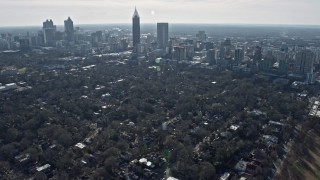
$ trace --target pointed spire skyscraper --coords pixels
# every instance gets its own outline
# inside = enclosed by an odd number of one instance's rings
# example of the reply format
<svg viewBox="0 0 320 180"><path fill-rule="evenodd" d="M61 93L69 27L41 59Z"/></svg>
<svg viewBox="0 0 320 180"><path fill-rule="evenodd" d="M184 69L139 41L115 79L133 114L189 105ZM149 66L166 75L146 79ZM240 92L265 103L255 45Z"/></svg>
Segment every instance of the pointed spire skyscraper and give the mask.
<svg viewBox="0 0 320 180"><path fill-rule="evenodd" d="M139 14L135 6L135 12L134 10L133 18L136 17L140 18Z"/></svg>
<svg viewBox="0 0 320 180"><path fill-rule="evenodd" d="M132 26L133 42L133 46L135 52L137 50L137 46L140 42L140 17L136 8L135 9L132 19Z"/></svg>

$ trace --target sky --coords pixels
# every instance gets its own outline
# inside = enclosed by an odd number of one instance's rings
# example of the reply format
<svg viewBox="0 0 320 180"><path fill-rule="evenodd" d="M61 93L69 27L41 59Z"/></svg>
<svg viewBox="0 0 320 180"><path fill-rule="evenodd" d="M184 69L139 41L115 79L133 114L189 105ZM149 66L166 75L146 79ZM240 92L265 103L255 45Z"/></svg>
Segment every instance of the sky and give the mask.
<svg viewBox="0 0 320 180"><path fill-rule="evenodd" d="M73 20L75 24L99 24L130 23L134 10L135 5L140 15L140 23L154 23L158 22L181 23L216 24L281 24L320 25L320 0L0 0L0 27L7 26L19 26L32 25L41 26L43 21L51 18L56 25L62 25L64 20L70 16Z"/></svg>

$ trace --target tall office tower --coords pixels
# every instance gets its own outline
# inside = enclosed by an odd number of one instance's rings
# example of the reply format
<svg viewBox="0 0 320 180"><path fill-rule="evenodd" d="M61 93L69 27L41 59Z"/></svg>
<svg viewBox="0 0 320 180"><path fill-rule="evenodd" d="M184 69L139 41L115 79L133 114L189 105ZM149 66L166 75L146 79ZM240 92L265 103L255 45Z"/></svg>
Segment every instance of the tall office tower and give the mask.
<svg viewBox="0 0 320 180"><path fill-rule="evenodd" d="M283 59L279 60L279 70L278 68L279 73L283 74L287 74L288 72L289 64L286 59Z"/></svg>
<svg viewBox="0 0 320 180"><path fill-rule="evenodd" d="M38 45L44 45L44 32L42 31L38 31L37 36L36 36L38 41Z"/></svg>
<svg viewBox="0 0 320 180"><path fill-rule="evenodd" d="M195 53L195 49L194 45L188 44L190 45L186 45L187 53L187 59L192 59L193 58Z"/></svg>
<svg viewBox="0 0 320 180"><path fill-rule="evenodd" d="M168 31L168 23L157 23L157 36L158 48L161 49L166 49L166 48L168 45L169 36Z"/></svg>
<svg viewBox="0 0 320 180"><path fill-rule="evenodd" d="M140 17L136 8L135 9L132 19L132 25L133 41L133 47L135 51L137 48L137 46L140 42Z"/></svg>
<svg viewBox="0 0 320 180"><path fill-rule="evenodd" d="M25 38L21 38L19 39L20 45L20 49L23 50L29 50L30 48L30 38L28 37L23 37Z"/></svg>
<svg viewBox="0 0 320 180"><path fill-rule="evenodd" d="M206 41L207 37L207 36L205 32L206 31L199 31L197 35L196 33L196 38L197 36L198 40L202 41Z"/></svg>
<svg viewBox="0 0 320 180"><path fill-rule="evenodd" d="M232 55L231 54L231 49L233 48L232 45L231 40L230 38L226 38L221 44L220 49L220 60L229 59L230 59Z"/></svg>
<svg viewBox="0 0 320 180"><path fill-rule="evenodd" d="M224 46L232 46L231 39L230 38L226 38L223 43Z"/></svg>
<svg viewBox="0 0 320 180"><path fill-rule="evenodd" d="M241 48L237 48L235 51L235 58L234 59L236 64L240 64L244 59L244 50Z"/></svg>
<svg viewBox="0 0 320 180"><path fill-rule="evenodd" d="M172 59L175 60L179 60L180 56L180 50L178 46L174 46L176 47L173 47L172 52Z"/></svg>
<svg viewBox="0 0 320 180"><path fill-rule="evenodd" d="M264 59L260 61L259 66L260 71L267 72L269 71L271 67L270 68L271 64L270 62L268 59Z"/></svg>
<svg viewBox="0 0 320 180"><path fill-rule="evenodd" d="M276 59L275 58L271 56L267 56L267 57L259 62L259 67L261 71L266 72L270 71L272 69L273 65L276 61Z"/></svg>
<svg viewBox="0 0 320 180"><path fill-rule="evenodd" d="M151 48L152 46L152 44L155 40L155 38L153 34L148 33L147 36L146 41L148 48Z"/></svg>
<svg viewBox="0 0 320 180"><path fill-rule="evenodd" d="M69 16L68 19L64 21L64 27L66 39L69 43L70 42L74 41L74 27L73 22Z"/></svg>
<svg viewBox="0 0 320 180"><path fill-rule="evenodd" d="M314 57L314 62L319 64L320 62L320 48L316 48L319 50L316 50Z"/></svg>
<svg viewBox="0 0 320 180"><path fill-rule="evenodd" d="M127 38L122 38L120 41L120 48L123 50L127 50L128 46L128 43Z"/></svg>
<svg viewBox="0 0 320 180"><path fill-rule="evenodd" d="M56 26L54 25L52 20L45 20L47 21L43 22L43 26L44 40L45 45L54 45L55 36L56 30Z"/></svg>
<svg viewBox="0 0 320 180"><path fill-rule="evenodd" d="M205 56L207 56L207 60L210 64L211 65L216 65L217 64L216 59L216 53L215 49L211 49L207 51L207 55Z"/></svg>
<svg viewBox="0 0 320 180"><path fill-rule="evenodd" d="M258 46L256 46L254 51L254 55L253 60L255 63L258 62L260 62L262 59L262 47Z"/></svg>
<svg viewBox="0 0 320 180"><path fill-rule="evenodd" d="M182 60L186 60L187 58L186 48L181 46L176 46L178 47L173 47L172 55L172 59L180 61Z"/></svg>
<svg viewBox="0 0 320 180"><path fill-rule="evenodd" d="M212 42L206 42L205 45L205 47L207 51L213 49L214 49L214 43Z"/></svg>
<svg viewBox="0 0 320 180"><path fill-rule="evenodd" d="M305 50L301 50L296 54L294 64L294 73L301 74L301 75L305 75L313 71L313 63L314 65L313 58L313 54L311 50L303 49Z"/></svg>
<svg viewBox="0 0 320 180"><path fill-rule="evenodd" d="M104 41L103 40L103 32L101 31L97 31L93 33L91 33L92 41L96 43Z"/></svg>

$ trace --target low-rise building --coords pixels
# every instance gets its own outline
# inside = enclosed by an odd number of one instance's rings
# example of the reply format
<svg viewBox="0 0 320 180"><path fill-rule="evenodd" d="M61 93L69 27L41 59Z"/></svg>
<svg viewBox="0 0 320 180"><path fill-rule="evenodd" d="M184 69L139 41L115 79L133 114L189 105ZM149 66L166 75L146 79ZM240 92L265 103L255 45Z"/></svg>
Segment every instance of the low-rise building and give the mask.
<svg viewBox="0 0 320 180"><path fill-rule="evenodd" d="M3 86L0 86L0 91L5 91L14 89L18 88L17 84L15 83L10 83Z"/></svg>

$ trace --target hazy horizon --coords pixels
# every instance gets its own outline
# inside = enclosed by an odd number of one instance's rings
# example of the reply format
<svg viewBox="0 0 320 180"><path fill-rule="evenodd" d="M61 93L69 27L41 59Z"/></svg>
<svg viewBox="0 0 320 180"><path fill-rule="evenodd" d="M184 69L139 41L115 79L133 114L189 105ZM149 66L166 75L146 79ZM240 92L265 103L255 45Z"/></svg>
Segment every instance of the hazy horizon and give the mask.
<svg viewBox="0 0 320 180"><path fill-rule="evenodd" d="M258 24L238 23L182 23L178 22L174 23L167 22L164 23L169 23L169 25L190 25L209 26L237 26L241 27L241 26L245 27L249 26L256 27L301 27L316 28L320 28L320 23L319 25L315 24ZM74 23L75 28L76 27L89 26L118 26L116 25L125 26L131 26L131 23L88 23L78 24ZM0 25L1 30L2 29L23 28L27 27L30 28L38 28L42 29L42 22L41 24L35 25L21 25L3 26ZM152 23L141 23L141 26L146 25L152 25L156 26L157 23L160 23L158 22L154 22ZM53 19L54 25L56 25L58 29L63 28L64 24L56 24L54 20ZM160 21L160 22L164 22L165 21Z"/></svg>
<svg viewBox="0 0 320 180"><path fill-rule="evenodd" d="M169 32L171 37L175 37L177 35L184 35L182 34L195 35L198 31L202 30L206 32L208 36L213 37L222 37L226 36L230 37L245 36L283 36L287 35L294 36L302 36L311 38L319 36L320 32L320 26L302 25L256 25L234 24L193 24L169 23ZM108 24L76 24L75 26L85 31L89 32L93 32L101 30L109 30L115 28L119 28L123 30L131 31L132 23L110 23ZM35 34L43 28L39 25L37 26L27 26L5 27L0 27L0 33L11 33L17 35L23 35L27 33ZM156 33L157 29L156 23L141 23L141 34ZM57 25L57 31L63 31L64 26L60 25Z"/></svg>
<svg viewBox="0 0 320 180"><path fill-rule="evenodd" d="M320 8L320 1L314 0L307 0L303 1L297 0L284 0L280 1L274 0L262 0L258 1L252 0L201 0L197 1L189 0L175 0L171 1L165 0L153 0L145 1L139 0L135 1L121 0L116 1L104 0L70 0L66 1L60 0L31 0L27 1L21 0L2 0L2 9L0 13L0 27L25 26L41 26L43 21L47 19L52 19L56 25L61 25L66 18L70 16L76 24L100 24L131 23L131 18L136 5L141 18L141 23L153 23L160 22L198 24L249 24L256 25L265 24L276 25L320 25L318 6Z"/></svg>

